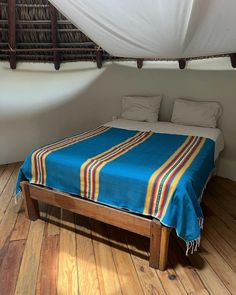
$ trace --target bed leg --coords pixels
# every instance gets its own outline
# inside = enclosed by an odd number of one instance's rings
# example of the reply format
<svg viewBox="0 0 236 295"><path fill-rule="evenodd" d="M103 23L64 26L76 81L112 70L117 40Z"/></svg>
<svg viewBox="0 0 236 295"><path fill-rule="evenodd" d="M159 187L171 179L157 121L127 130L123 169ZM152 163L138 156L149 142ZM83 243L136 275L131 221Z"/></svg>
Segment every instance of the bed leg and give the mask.
<svg viewBox="0 0 236 295"><path fill-rule="evenodd" d="M150 253L149 266L156 269L162 270L162 271L166 269L168 252L169 237L170 229L164 226L160 225L160 223L155 219L151 222L150 233Z"/></svg>
<svg viewBox="0 0 236 295"><path fill-rule="evenodd" d="M149 266L153 268L158 269L159 267L159 261L160 249L161 231L161 226L159 222L155 219L153 219L150 226L150 251Z"/></svg>
<svg viewBox="0 0 236 295"><path fill-rule="evenodd" d="M30 197L29 186L26 182L22 182L24 183L21 183L22 192L24 200L24 204L25 212L26 217L32 221L34 221L41 217L40 216L39 210L38 201L33 199Z"/></svg>
<svg viewBox="0 0 236 295"><path fill-rule="evenodd" d="M161 237L160 248L159 265L159 270L163 271L166 269L167 265L168 254L169 244L169 237L171 229L167 227L163 226L161 226Z"/></svg>

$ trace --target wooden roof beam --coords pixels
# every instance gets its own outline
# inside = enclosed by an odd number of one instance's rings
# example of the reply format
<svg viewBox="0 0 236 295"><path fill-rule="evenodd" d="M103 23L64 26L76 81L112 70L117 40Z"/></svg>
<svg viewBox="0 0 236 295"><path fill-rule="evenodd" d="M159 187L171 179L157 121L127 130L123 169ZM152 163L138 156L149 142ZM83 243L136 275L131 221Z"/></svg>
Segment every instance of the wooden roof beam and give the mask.
<svg viewBox="0 0 236 295"><path fill-rule="evenodd" d="M230 58L232 67L235 68L236 68L236 53L232 53L234 54L230 54Z"/></svg>
<svg viewBox="0 0 236 295"><path fill-rule="evenodd" d="M142 58L138 58L137 61L137 68L140 69L143 67L143 63L144 59Z"/></svg>
<svg viewBox="0 0 236 295"><path fill-rule="evenodd" d="M57 48L58 48L58 39L57 22L57 11L55 7L51 4L50 3L50 8L51 26L51 31L52 45L54 49ZM56 70L59 70L60 68L60 54L58 51L54 51L53 54L54 66Z"/></svg>
<svg viewBox="0 0 236 295"><path fill-rule="evenodd" d="M8 0L8 43L10 50L9 56L10 64L11 69L16 69L16 52L14 51L16 47L16 0Z"/></svg>
<svg viewBox="0 0 236 295"><path fill-rule="evenodd" d="M103 63L102 56L102 51L101 50L97 50L96 53L96 58L97 66L99 69L102 68Z"/></svg>
<svg viewBox="0 0 236 295"><path fill-rule="evenodd" d="M178 60L179 66L180 69L185 69L186 65L186 60L184 59L180 59Z"/></svg>

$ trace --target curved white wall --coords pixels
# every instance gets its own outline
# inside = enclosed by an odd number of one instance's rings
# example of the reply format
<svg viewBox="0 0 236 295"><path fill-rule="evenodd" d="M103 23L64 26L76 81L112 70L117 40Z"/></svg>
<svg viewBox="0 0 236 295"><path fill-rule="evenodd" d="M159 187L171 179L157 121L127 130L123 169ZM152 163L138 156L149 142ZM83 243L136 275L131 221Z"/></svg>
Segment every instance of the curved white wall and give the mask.
<svg viewBox="0 0 236 295"><path fill-rule="evenodd" d="M55 71L52 65L46 64L19 64L16 71L9 70L9 63L0 63L0 164L23 160L32 149L63 137L65 137L96 126L111 119L111 116L120 114L120 98L127 94L153 94L162 93L166 95L163 102L160 116L160 120L169 120L171 114L174 97L188 97L199 98L203 100L217 100L223 105L224 114L220 122L220 126L224 133L226 147L219 164L219 174L236 180L236 118L235 114L236 108L236 71L198 70L158 69L151 66L145 66L142 70L138 70L131 62L125 65L119 64L107 64L99 71L94 63L68 63L62 66L61 71Z"/></svg>

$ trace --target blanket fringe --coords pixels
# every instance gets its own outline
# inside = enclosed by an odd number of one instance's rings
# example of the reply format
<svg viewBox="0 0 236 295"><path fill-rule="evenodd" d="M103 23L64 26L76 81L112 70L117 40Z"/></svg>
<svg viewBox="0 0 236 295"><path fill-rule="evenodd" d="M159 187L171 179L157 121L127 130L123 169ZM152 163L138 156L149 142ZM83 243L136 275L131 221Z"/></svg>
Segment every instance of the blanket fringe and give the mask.
<svg viewBox="0 0 236 295"><path fill-rule="evenodd" d="M186 256L188 256L190 254L192 254L197 251L200 245L200 243L201 237L198 238L198 239L191 241L187 242L186 245L187 243Z"/></svg>
<svg viewBox="0 0 236 295"><path fill-rule="evenodd" d="M186 256L189 256L187 255L192 254L198 250L198 249L200 245L201 237L201 235L198 239L186 242L187 247L186 252ZM202 230L203 228L204 218L202 217L200 217L199 220L199 225Z"/></svg>

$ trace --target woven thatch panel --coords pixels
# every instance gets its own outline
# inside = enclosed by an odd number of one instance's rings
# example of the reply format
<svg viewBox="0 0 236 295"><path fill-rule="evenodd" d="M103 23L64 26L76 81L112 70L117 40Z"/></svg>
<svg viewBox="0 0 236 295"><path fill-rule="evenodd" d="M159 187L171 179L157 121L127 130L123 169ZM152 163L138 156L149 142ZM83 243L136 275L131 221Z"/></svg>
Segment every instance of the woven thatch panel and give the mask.
<svg viewBox="0 0 236 295"><path fill-rule="evenodd" d="M7 0L0 0L0 47L1 49L5 49L8 48L8 44L7 46L8 40L8 25L7 18L8 20L7 5ZM0 60L7 60L9 59L8 55L4 54L3 55L0 51Z"/></svg>
<svg viewBox="0 0 236 295"><path fill-rule="evenodd" d="M32 61L53 62L54 53L45 50L53 47L53 41L51 27L51 16L50 3L46 0L16 0L16 48L21 49L42 49L46 51L16 52L17 60ZM97 45L65 18L62 14L57 11L56 15L57 19L57 47L64 48L80 48L92 49L88 51L62 51L58 53L60 60L64 62L69 61L79 61L81 60L96 61L96 53L92 50L98 47ZM8 0L0 0L0 49L9 49L8 44ZM107 52L102 52L102 56L103 60L133 60L110 56ZM0 60L9 60L9 52L0 52ZM201 57L205 59L209 57Z"/></svg>
<svg viewBox="0 0 236 295"><path fill-rule="evenodd" d="M8 40L8 30L6 26L2 26L2 28L0 30L0 37L1 43L9 41Z"/></svg>
<svg viewBox="0 0 236 295"><path fill-rule="evenodd" d="M21 42L22 43L26 43L30 45L28 46L31 46L31 43L50 43L51 41L51 35L50 30L46 31L45 32L42 28L34 29L23 29L19 28L20 29L17 29L16 39L19 46Z"/></svg>
<svg viewBox="0 0 236 295"><path fill-rule="evenodd" d="M16 8L16 19L19 20L50 20L49 8L47 6L43 7L39 7L35 6L36 7L30 7L24 6L22 7L20 6Z"/></svg>
<svg viewBox="0 0 236 295"><path fill-rule="evenodd" d="M1 0L0 3L0 20L6 20L8 18L7 11L7 0L3 1L5 0Z"/></svg>
<svg viewBox="0 0 236 295"><path fill-rule="evenodd" d="M36 49L39 48L52 48L52 42L50 4L47 0L16 0L16 47L21 49L30 48ZM61 13L57 12L57 33L58 47L75 48L95 48L98 46L92 41L65 18ZM8 11L7 0L0 0L0 48L8 48ZM83 51L66 51L59 53L61 62L62 61L95 60L95 52ZM53 62L53 52L37 52L23 52L17 53L17 60ZM8 59L9 53L0 53L0 60ZM104 54L105 59L109 58L108 54Z"/></svg>
<svg viewBox="0 0 236 295"><path fill-rule="evenodd" d="M58 11L58 20L67 20L65 16ZM73 26L72 23L71 25Z"/></svg>
<svg viewBox="0 0 236 295"><path fill-rule="evenodd" d="M85 36L82 32L78 31L72 31L65 29L59 29L58 32L58 39L59 43L82 43L89 42L94 44L89 38Z"/></svg>

